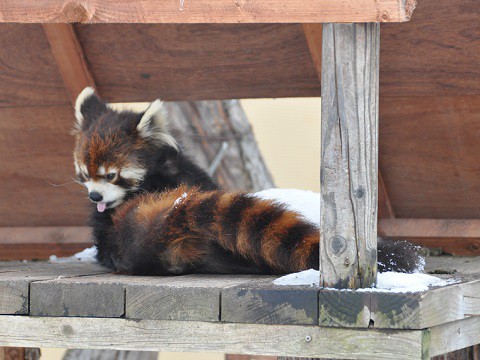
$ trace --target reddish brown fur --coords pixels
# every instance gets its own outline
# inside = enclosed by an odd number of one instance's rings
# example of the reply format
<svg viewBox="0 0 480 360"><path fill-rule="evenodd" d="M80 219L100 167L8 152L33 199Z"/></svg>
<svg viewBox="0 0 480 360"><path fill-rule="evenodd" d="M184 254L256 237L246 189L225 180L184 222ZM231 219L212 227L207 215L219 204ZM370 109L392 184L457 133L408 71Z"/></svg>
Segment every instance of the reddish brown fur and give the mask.
<svg viewBox="0 0 480 360"><path fill-rule="evenodd" d="M128 231L134 238L129 240L142 242L143 246L150 246L153 252L156 248L161 249L157 256L168 269L194 269L209 268L207 262L212 259L217 245L232 256L248 263L253 267L252 272L261 272L280 273L303 270L319 264L308 262L312 257L312 252L318 252L319 234L318 229L297 213L286 209L274 201L264 200L240 193L232 193L220 191L202 192L193 187L182 186L177 189L160 193L141 195L119 207L113 217L114 229L118 229L119 233ZM303 227L299 237L289 237L289 231L296 227ZM232 211L240 214L238 219L228 217ZM131 229L125 229L124 224L130 220ZM186 197L182 198L183 193L187 193Z"/></svg>

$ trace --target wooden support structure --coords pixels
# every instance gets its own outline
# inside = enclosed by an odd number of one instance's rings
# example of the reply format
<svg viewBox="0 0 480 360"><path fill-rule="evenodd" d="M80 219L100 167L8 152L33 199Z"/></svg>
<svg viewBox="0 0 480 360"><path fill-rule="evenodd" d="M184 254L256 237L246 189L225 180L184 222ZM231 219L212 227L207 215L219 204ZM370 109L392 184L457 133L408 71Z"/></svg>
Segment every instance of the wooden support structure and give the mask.
<svg viewBox="0 0 480 360"><path fill-rule="evenodd" d="M44 0L40 2L26 2L19 0L13 0L2 4L0 10L0 22L46 23L69 22L96 23L107 23L111 22L124 23L271 23L275 22L290 23L339 22L401 22L409 20L416 4L416 0L389 0L385 1L367 0L360 0L352 1L346 4L333 0L307 0L302 2L301 7L295 0L261 0L253 2L245 1L209 0L191 1L187 0L149 1L129 1L118 3L114 7L109 0L86 0L70 1Z"/></svg>
<svg viewBox="0 0 480 360"><path fill-rule="evenodd" d="M280 286L272 284L273 276L240 276L189 275L174 277L134 277L108 273L96 264L80 263L0 263L0 346L34 346L40 343L48 347L138 350L231 352L240 354L357 359L397 359L400 353L404 359L423 359L480 343L480 300L477 295L480 289L479 259L469 258L435 257L427 259L427 271L432 272L455 272L444 277L458 281L447 286L414 293L396 293L329 290L306 286Z"/></svg>
<svg viewBox="0 0 480 360"><path fill-rule="evenodd" d="M344 288L370 287L376 280L377 226L378 110L379 48L380 31L379 24L325 24L323 29L322 92L321 180L321 225L320 264L322 284L327 287Z"/></svg>
<svg viewBox="0 0 480 360"><path fill-rule="evenodd" d="M463 256L480 256L480 220L476 219L400 219L379 219L379 235L388 237L408 240L422 246L441 248L445 253Z"/></svg>
<svg viewBox="0 0 480 360"><path fill-rule="evenodd" d="M43 28L51 49L52 54L64 83L71 102L74 104L77 97L84 88L88 86L95 87L95 83L87 63L73 24L60 23L58 24L43 24Z"/></svg>

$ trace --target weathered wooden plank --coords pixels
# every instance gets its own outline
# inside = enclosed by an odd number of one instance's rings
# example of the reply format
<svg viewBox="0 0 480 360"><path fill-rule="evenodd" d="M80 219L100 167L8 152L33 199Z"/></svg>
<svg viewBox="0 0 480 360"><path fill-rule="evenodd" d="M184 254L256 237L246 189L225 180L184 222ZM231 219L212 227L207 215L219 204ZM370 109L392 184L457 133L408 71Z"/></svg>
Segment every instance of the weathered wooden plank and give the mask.
<svg viewBox="0 0 480 360"><path fill-rule="evenodd" d="M437 256L433 257L428 257L426 263L425 270L429 273L434 273L455 274L452 276L456 276L457 274L464 275L479 275L480 271L480 257L463 257L441 256Z"/></svg>
<svg viewBox="0 0 480 360"><path fill-rule="evenodd" d="M353 0L343 3L333 0L308 0L300 6L294 1L290 0L275 1L271 0L261 0L254 2L234 2L226 0L203 0L191 2L165 1L160 2L152 1L144 1L112 2L108 0L84 0L80 2L45 0L40 3L28 3L13 0L3 4L0 10L0 22L48 23L53 22L114 23L255 23L300 22L399 22L408 21L416 5L416 0L387 0L379 2L374 0Z"/></svg>
<svg viewBox="0 0 480 360"><path fill-rule="evenodd" d="M121 279L109 274L104 275L63 279L63 278L48 281L32 282L30 285L30 314L34 316L76 316L99 317L120 317L124 316L125 310L125 290L124 286L120 281Z"/></svg>
<svg viewBox="0 0 480 360"><path fill-rule="evenodd" d="M251 355L231 354L226 354L225 356L225 360L277 360L277 357L271 356L265 356L259 355L261 356Z"/></svg>
<svg viewBox="0 0 480 360"><path fill-rule="evenodd" d="M427 328L441 324L460 320L480 314L480 298L476 295L480 290L480 280L473 280L468 282L429 290L424 292L410 293L370 292L346 292L330 290L320 291L319 298L319 312L320 316L319 323L324 326L357 327L374 327L378 329L394 328L401 329L420 329Z"/></svg>
<svg viewBox="0 0 480 360"><path fill-rule="evenodd" d="M320 267L322 284L328 287L345 288L368 287L375 283L376 276L377 232L378 134L378 82L379 60L379 24L325 24L323 30L322 105L321 196L321 221L320 228L322 240L320 247Z"/></svg>
<svg viewBox="0 0 480 360"><path fill-rule="evenodd" d="M73 276L97 274L105 272L105 270L97 265L93 264L50 264L34 263L24 264L22 263L10 268L4 272L0 272L0 314L29 314L29 286L32 281L51 279L59 277L68 277Z"/></svg>
<svg viewBox="0 0 480 360"><path fill-rule="evenodd" d="M476 345L480 343L480 322L478 316L476 317L472 317L458 321L440 325L430 329L431 334L430 355L435 356L444 354L470 346ZM476 359L476 356L471 358Z"/></svg>
<svg viewBox="0 0 480 360"><path fill-rule="evenodd" d="M172 351L183 352L196 351L247 354L255 354L346 359L366 359L397 360L400 353L404 359L428 359L429 331L388 331L321 328L317 326L232 324L222 323L146 320L83 318L59 318L0 316L0 346L30 346L37 344L47 347L138 350L151 351Z"/></svg>
<svg viewBox="0 0 480 360"><path fill-rule="evenodd" d="M190 276L168 277L152 277L139 281L132 279L125 283L126 291L126 318L138 319L179 320L202 321L220 321L220 294L223 289L245 282L251 281L252 276L230 276L192 275Z"/></svg>
<svg viewBox="0 0 480 360"><path fill-rule="evenodd" d="M318 324L318 289L314 287L304 286L277 286L272 284L272 279L263 279L222 290L221 299L222 308L221 313L221 320L225 322L250 323L275 324Z"/></svg>
<svg viewBox="0 0 480 360"><path fill-rule="evenodd" d="M43 29L49 42L52 54L54 58L72 104L74 104L77 97L84 88L88 86L95 87L95 83L85 59L82 47L78 39L74 26L71 24L43 24Z"/></svg>
<svg viewBox="0 0 480 360"><path fill-rule="evenodd" d="M124 24L99 24L95 25L77 25L76 29L88 63L102 97L111 102L145 101L157 98L176 101L222 99L274 97L320 96L320 90L314 67L308 55L308 48L299 24L253 24L249 25L201 24L182 25L178 24L150 24L146 25Z"/></svg>

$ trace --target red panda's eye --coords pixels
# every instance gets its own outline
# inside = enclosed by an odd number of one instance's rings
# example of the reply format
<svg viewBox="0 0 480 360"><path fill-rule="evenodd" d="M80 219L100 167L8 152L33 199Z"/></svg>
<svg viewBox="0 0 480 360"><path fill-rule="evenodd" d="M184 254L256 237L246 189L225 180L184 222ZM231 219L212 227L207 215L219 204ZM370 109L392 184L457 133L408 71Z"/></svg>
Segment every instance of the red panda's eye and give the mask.
<svg viewBox="0 0 480 360"><path fill-rule="evenodd" d="M115 178L116 174L114 173L110 173L106 175L105 178L110 181L111 180L113 180Z"/></svg>

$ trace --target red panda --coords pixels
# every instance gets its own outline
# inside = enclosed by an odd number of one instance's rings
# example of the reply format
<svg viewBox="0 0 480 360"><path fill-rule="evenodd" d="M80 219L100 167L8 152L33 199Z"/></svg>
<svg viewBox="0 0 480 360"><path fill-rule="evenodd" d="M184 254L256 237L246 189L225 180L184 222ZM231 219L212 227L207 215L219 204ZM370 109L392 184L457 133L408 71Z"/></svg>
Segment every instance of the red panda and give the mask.
<svg viewBox="0 0 480 360"><path fill-rule="evenodd" d="M320 234L318 227L284 205L247 194L221 191L209 176L186 156L168 130L167 122L160 100L154 101L145 112L116 111L96 96L92 88L86 88L77 99L75 109L76 120L74 162L77 181L86 187L89 198L93 204L90 222L100 264L115 271L132 274L157 275L196 273L223 273L278 274L318 267ZM380 242L378 246L379 270L413 271L420 261L413 246L405 242Z"/></svg>
<svg viewBox="0 0 480 360"><path fill-rule="evenodd" d="M174 190L140 195L120 206L112 217L113 223L109 234L114 255L113 261L119 271L141 274L181 274L194 272L207 273L263 273L280 274L318 267L319 251L319 229L299 214L274 201L261 199L251 194L219 191L202 192L197 188L183 185Z"/></svg>

